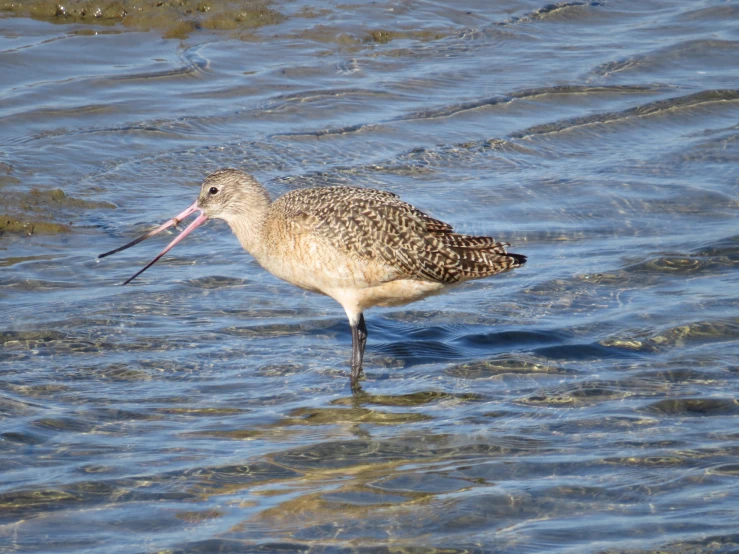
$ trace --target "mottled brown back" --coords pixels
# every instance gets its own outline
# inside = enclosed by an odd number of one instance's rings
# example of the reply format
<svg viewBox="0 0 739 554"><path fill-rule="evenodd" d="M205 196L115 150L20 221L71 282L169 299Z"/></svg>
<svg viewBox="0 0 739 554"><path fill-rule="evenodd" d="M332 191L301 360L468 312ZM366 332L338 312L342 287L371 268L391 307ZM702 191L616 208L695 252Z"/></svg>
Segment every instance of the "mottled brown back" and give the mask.
<svg viewBox="0 0 739 554"><path fill-rule="evenodd" d="M454 232L452 226L429 216L389 192L353 187L333 186L292 191L275 201L271 209L282 211L292 220L300 222L340 250L363 259L383 262L397 272L397 277L448 283L488 276L524 265L526 256L506 253L507 242L496 242L492 237L460 235Z"/></svg>

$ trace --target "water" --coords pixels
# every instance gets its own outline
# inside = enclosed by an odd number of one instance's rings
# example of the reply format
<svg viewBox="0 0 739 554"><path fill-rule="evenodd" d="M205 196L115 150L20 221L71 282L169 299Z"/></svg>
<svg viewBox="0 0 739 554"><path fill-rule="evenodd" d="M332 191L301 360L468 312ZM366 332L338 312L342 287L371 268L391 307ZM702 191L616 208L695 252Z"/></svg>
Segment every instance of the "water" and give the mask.
<svg viewBox="0 0 739 554"><path fill-rule="evenodd" d="M0 215L0 297L4 322L0 329L0 551L7 552L534 552L733 552L739 549L738 377L739 157L739 6L731 2L572 2L549 7L541 1L497 2L276 2L270 25L224 30L140 26L0 16ZM494 235L530 258L525 267L404 308L369 311L364 395L351 396L348 375L350 333L342 309L329 299L295 289L261 270L219 221L200 229L128 288L116 287L165 245L167 236L95 263L95 255L123 244L191 204L204 174L227 165L255 173L275 195L303 186L344 183L390 190L462 231Z"/></svg>

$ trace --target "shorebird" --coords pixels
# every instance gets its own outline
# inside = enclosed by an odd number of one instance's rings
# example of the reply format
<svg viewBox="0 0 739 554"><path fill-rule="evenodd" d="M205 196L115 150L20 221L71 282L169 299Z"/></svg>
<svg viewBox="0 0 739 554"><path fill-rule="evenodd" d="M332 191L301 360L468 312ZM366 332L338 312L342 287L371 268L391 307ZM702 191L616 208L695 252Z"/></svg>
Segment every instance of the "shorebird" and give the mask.
<svg viewBox="0 0 739 554"><path fill-rule="evenodd" d="M195 213L200 213L167 247L142 269L122 284L126 285L150 267L196 228L211 218L225 220L243 247L267 270L279 278L303 289L332 297L343 307L349 320L352 335L351 386L353 391L358 391L365 347L368 335L363 312L374 306L401 306L441 292L464 281L491 276L524 265L527 257L505 251L508 244L485 236L472 236L455 233L452 226L427 215L390 192L346 186L329 186L294 190L272 201L266 189L252 176L236 169L221 169L204 178L197 200L183 212L128 244L99 256L101 258L128 248L173 226Z"/></svg>

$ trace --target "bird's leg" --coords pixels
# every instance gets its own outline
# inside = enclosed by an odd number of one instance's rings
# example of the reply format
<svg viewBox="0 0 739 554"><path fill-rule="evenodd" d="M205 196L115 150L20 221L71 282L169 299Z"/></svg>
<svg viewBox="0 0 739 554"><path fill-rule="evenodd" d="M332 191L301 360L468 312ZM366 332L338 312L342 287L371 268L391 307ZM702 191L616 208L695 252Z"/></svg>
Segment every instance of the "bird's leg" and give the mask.
<svg viewBox="0 0 739 554"><path fill-rule="evenodd" d="M360 347L359 359L360 367L360 373L362 372L361 369L366 344L368 336L365 320L363 314L360 314L358 326L358 331Z"/></svg>
<svg viewBox="0 0 739 554"><path fill-rule="evenodd" d="M367 339L367 330L363 314L360 314L359 318L356 323L350 321L352 336L352 350L351 373L351 386L354 392L359 390L358 380L362 372L362 364L365 346Z"/></svg>

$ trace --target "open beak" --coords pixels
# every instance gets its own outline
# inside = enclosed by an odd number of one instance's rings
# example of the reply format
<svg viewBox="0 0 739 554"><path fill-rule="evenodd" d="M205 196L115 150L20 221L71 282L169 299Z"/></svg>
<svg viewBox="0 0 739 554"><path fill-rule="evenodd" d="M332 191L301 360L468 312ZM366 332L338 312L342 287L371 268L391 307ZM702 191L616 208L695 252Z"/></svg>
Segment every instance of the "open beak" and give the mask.
<svg viewBox="0 0 739 554"><path fill-rule="evenodd" d="M197 200L188 208L173 218L158 227L123 246L100 255L98 258L102 258L129 248L173 226L177 225L184 219L196 212L200 211L198 217L189 224L170 244L142 269L125 281L122 285L125 286L153 265L170 250L195 229L207 221L208 217L197 205Z"/></svg>

